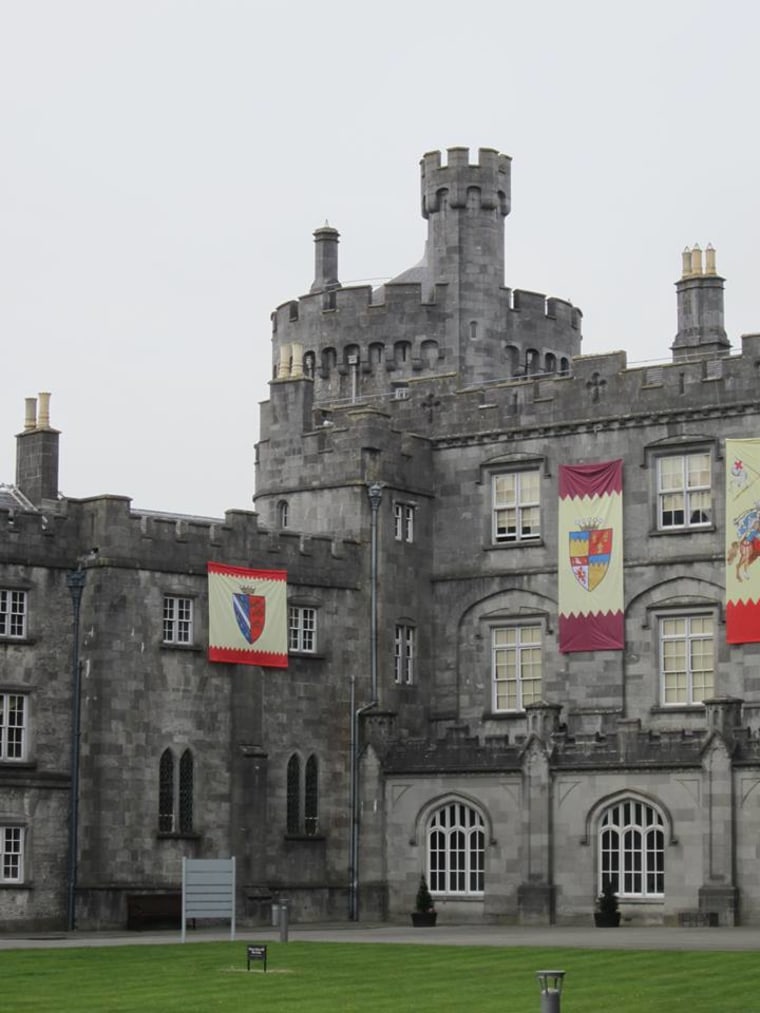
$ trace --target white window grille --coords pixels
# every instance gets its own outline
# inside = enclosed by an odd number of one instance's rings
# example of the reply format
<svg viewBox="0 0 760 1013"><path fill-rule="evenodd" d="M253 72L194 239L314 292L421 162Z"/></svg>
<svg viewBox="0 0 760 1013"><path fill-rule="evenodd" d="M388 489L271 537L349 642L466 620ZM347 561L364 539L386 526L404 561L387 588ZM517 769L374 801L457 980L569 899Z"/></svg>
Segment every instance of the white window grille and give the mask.
<svg viewBox="0 0 760 1013"><path fill-rule="evenodd" d="M416 627L404 624L397 624L395 628L394 645L394 679L396 683L409 685L413 683L414 679L415 651L416 641Z"/></svg>
<svg viewBox="0 0 760 1013"><path fill-rule="evenodd" d="M495 543L519 542L538 539L540 535L540 475L537 469L527 471L498 473L492 476L492 538Z"/></svg>
<svg viewBox="0 0 760 1013"><path fill-rule="evenodd" d="M163 642L177 644L191 644L193 640L193 602L191 598L166 595L164 599L163 610Z"/></svg>
<svg viewBox="0 0 760 1013"><path fill-rule="evenodd" d="M712 614L697 614L659 618L660 644L660 661L662 692L663 705L683 705L698 704L714 694L714 618Z"/></svg>
<svg viewBox="0 0 760 1013"><path fill-rule="evenodd" d="M436 810L431 817L427 828L428 880L432 894L439 895L482 895L484 890L485 828L483 818L477 810L463 803L451 802Z"/></svg>
<svg viewBox="0 0 760 1013"><path fill-rule="evenodd" d="M599 872L598 889L600 894L607 880L620 898L662 899L664 893L664 829L662 816L654 807L635 799L627 799L614 804L603 813L599 826Z"/></svg>
<svg viewBox="0 0 760 1013"><path fill-rule="evenodd" d="M0 761L23 761L26 757L27 725L27 698L25 694L2 692L0 696Z"/></svg>
<svg viewBox="0 0 760 1013"><path fill-rule="evenodd" d="M657 459L657 493L658 529L664 530L698 528L709 526L712 522L711 483L711 457L709 453L695 453L683 455L664 456Z"/></svg>
<svg viewBox="0 0 760 1013"><path fill-rule="evenodd" d="M542 631L539 625L520 626L511 625L492 629L492 678L494 711L504 711L523 710L526 705L540 700L542 689Z"/></svg>
<svg viewBox="0 0 760 1013"><path fill-rule="evenodd" d="M19 826L0 826L0 883L14 883L23 882L24 874L24 828Z"/></svg>
<svg viewBox="0 0 760 1013"><path fill-rule="evenodd" d="M394 534L395 540L410 543L414 542L415 506L407 503L394 502Z"/></svg>
<svg viewBox="0 0 760 1013"><path fill-rule="evenodd" d="M289 650L294 652L315 653L317 649L317 608L293 605L289 605Z"/></svg>
<svg viewBox="0 0 760 1013"><path fill-rule="evenodd" d="M4 637L21 639L26 636L27 620L27 592L13 589L0 589L0 636Z"/></svg>

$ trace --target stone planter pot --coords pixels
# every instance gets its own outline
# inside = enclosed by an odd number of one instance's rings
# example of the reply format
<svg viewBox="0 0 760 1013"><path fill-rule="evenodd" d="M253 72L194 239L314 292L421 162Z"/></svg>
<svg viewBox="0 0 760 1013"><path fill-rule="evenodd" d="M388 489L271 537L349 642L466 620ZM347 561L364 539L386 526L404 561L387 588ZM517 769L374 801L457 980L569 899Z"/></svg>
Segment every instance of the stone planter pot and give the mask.
<svg viewBox="0 0 760 1013"><path fill-rule="evenodd" d="M431 927L436 925L437 913L436 911L424 912L418 912L416 911L411 913L412 924L416 927Z"/></svg>

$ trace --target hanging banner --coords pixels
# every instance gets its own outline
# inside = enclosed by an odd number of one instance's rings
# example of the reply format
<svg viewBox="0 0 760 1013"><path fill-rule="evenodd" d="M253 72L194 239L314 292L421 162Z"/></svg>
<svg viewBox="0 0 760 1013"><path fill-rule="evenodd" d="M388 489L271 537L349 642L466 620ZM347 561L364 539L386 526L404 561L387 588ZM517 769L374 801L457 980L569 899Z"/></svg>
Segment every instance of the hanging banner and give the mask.
<svg viewBox="0 0 760 1013"><path fill-rule="evenodd" d="M210 661L275 667L287 667L287 573L283 570L255 570L208 562L209 613L209 640L208 657Z"/></svg>
<svg viewBox="0 0 760 1013"><path fill-rule="evenodd" d="M725 440L726 486L726 522L725 531L726 637L728 643L736 644L760 642L760 565L754 562L760 554L760 440L756 439Z"/></svg>
<svg viewBox="0 0 760 1013"><path fill-rule="evenodd" d="M558 562L559 626L559 650L564 653L584 651L620 650L624 647L622 459L602 463L559 466L559 558Z"/></svg>

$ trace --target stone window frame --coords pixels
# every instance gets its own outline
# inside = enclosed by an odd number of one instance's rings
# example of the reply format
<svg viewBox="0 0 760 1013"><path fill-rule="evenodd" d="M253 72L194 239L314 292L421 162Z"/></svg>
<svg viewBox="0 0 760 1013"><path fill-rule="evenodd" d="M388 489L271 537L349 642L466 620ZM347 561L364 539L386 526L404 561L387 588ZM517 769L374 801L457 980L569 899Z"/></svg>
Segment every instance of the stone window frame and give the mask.
<svg viewBox="0 0 760 1013"><path fill-rule="evenodd" d="M659 708L669 711L686 708L703 708L704 700L715 696L716 662L718 643L717 634L721 620L719 606L715 604L698 607L660 607L651 609L651 618L656 634L658 686L657 695ZM693 669L689 663L686 672L685 699L666 701L664 643L666 642L664 632L664 623L676 620L686 620L687 628L682 638L674 634L668 642L674 642L678 639L684 639L686 643L686 654L687 662L691 657L690 645L705 641L707 637L697 632L690 633L691 621L708 617L712 620L712 628L709 639L712 645L712 685L701 699L696 699L694 692Z"/></svg>
<svg viewBox="0 0 760 1013"><path fill-rule="evenodd" d="M168 747L163 750L159 759L158 804L158 836L183 837L192 837L196 836L193 826L194 816L195 776L195 760L193 752L188 746L183 749L177 764L174 748Z"/></svg>
<svg viewBox="0 0 760 1013"><path fill-rule="evenodd" d="M7 585L0 588L0 641L22 642L28 639L29 609L29 588ZM16 608L14 608L14 596L15 600Z"/></svg>
<svg viewBox="0 0 760 1013"><path fill-rule="evenodd" d="M531 548L544 545L543 524L545 510L543 480L550 476L548 458L544 455L513 454L486 461L480 465L480 483L484 488L487 499L484 538L485 547L491 549ZM505 537L499 538L497 530L497 507L495 503L495 485L498 477L505 474L521 474L538 472L538 498L536 503L521 503L518 498L517 510L521 510L530 506L538 508L538 533L522 536L517 530L514 538Z"/></svg>
<svg viewBox="0 0 760 1013"><path fill-rule="evenodd" d="M295 751L289 756L286 768L286 837L307 838L311 839L320 837L319 814L320 793L319 788L320 763L315 752L311 752L304 762L300 752Z"/></svg>
<svg viewBox="0 0 760 1013"><path fill-rule="evenodd" d="M417 504L412 501L398 500L394 499L393 504L394 536L395 541L412 544L415 540L415 528Z"/></svg>
<svg viewBox="0 0 760 1013"><path fill-rule="evenodd" d="M440 799L427 813L425 821L425 863L430 891L435 898L468 899L482 899L485 894L485 855L490 836L488 821L480 806L459 797ZM445 812L451 814L451 810L460 810L448 825L440 825L440 815ZM461 821L462 809L477 819ZM452 881L452 876L462 877L462 887L457 889L457 883ZM452 854L457 855L457 862L451 863Z"/></svg>
<svg viewBox="0 0 760 1013"><path fill-rule="evenodd" d="M312 601L302 601L298 599L288 599L288 653L309 656L315 656L318 652L319 614L319 605Z"/></svg>
<svg viewBox="0 0 760 1013"><path fill-rule="evenodd" d="M393 658L394 684L399 685L413 685L415 680L415 672L417 657L417 624L411 620L403 618L394 623L394 653Z"/></svg>
<svg viewBox="0 0 760 1013"><path fill-rule="evenodd" d="M642 901L662 903L665 897L665 852L667 845L676 843L672 836L672 826L668 813L651 799L629 791L624 791L599 806L596 816L597 890L601 893L605 879L611 878L614 891L622 901ZM650 812L656 819L649 821L638 817L626 820L625 806L639 807ZM607 823L607 815L623 809L623 822ZM638 862L630 862L626 869L626 855L638 855ZM641 888L631 889L634 877L641 877ZM647 889L647 877L655 877L655 889ZM651 860L659 854L659 868L650 868ZM647 845L647 837L656 839L654 845ZM610 840L615 834L616 846L612 847Z"/></svg>
<svg viewBox="0 0 760 1013"><path fill-rule="evenodd" d="M0 764L23 764L28 762L30 749L30 702L31 694L24 689L19 689L0 685ZM9 725L10 698L16 698L23 701L22 712L22 724ZM14 750L14 755L9 755L9 733L10 729L20 730L18 734L18 743Z"/></svg>
<svg viewBox="0 0 760 1013"><path fill-rule="evenodd" d="M546 648L546 638L549 628L546 613L534 612L518 615L506 615L502 617L489 617L486 623L489 632L490 644L489 652L490 662L490 716L524 714L526 705L542 699ZM540 675L538 685L530 699L525 700L522 689L522 653L537 646L529 643L517 645L520 659L515 679L497 679L497 650L508 649L510 645L506 643L498 645L495 642L497 633L507 630L527 630L536 628L539 632L538 646L540 667ZM498 691L499 684L514 681L516 685L515 696L518 707L499 707Z"/></svg>
<svg viewBox="0 0 760 1013"><path fill-rule="evenodd" d="M27 881L26 859L27 855L27 827L24 823L13 819L0 821L0 887L14 887L23 886ZM18 870L18 875L9 875L9 868L14 868ZM9 849L9 844L18 841L18 849Z"/></svg>
<svg viewBox="0 0 760 1013"><path fill-rule="evenodd" d="M162 600L162 645L173 647L192 647L195 642L195 596L173 592L164 592Z"/></svg>
<svg viewBox="0 0 760 1013"><path fill-rule="evenodd" d="M645 446L642 467L649 469L651 486L651 535L680 535L715 531L716 494L720 487L719 463L723 458L717 437L691 436L665 440ZM705 454L709 456L709 485L690 489L685 479L682 489L684 497L684 523L663 525L662 521L661 496L665 495L660 488L661 463L664 459L685 458ZM709 520L690 520L686 499L690 493L700 493L709 492ZM678 493L679 489L667 490L671 495Z"/></svg>

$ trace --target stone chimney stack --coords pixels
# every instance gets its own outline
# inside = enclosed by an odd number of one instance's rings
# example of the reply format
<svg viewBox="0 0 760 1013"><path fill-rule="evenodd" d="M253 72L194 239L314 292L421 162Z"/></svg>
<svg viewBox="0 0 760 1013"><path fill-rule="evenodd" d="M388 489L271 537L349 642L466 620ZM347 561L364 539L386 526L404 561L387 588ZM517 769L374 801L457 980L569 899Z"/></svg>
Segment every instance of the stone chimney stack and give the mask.
<svg viewBox="0 0 760 1013"><path fill-rule="evenodd" d="M715 249L709 244L704 252L696 245L690 250L687 246L682 255L682 278L676 283L677 301L678 331L671 349L674 362L725 356L730 353L730 345L724 327L724 279L716 274Z"/></svg>
<svg viewBox="0 0 760 1013"><path fill-rule="evenodd" d="M315 279L310 289L311 293L327 292L341 287L338 278L338 256L339 232L326 221L324 226L314 231L315 253Z"/></svg>
<svg viewBox="0 0 760 1013"><path fill-rule="evenodd" d="M31 503L39 507L44 500L55 500L58 496L59 444L60 433L50 426L50 393L42 392L35 398L26 398L24 429L17 437L16 485Z"/></svg>

